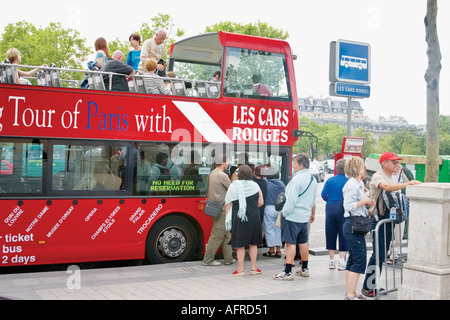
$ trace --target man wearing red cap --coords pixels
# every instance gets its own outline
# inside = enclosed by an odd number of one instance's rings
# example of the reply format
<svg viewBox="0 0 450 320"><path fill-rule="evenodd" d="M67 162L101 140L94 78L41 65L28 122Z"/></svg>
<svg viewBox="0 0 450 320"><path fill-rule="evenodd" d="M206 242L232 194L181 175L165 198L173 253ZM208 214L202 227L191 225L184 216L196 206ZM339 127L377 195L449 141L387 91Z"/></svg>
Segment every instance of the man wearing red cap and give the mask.
<svg viewBox="0 0 450 320"><path fill-rule="evenodd" d="M380 157L379 162L381 166L381 170L375 173L372 177L370 184L370 198L377 200L383 190L388 191L399 191L405 188L409 185L414 185L419 184L422 182L415 180L408 181L406 177L403 177L406 182L400 183L399 178L395 175L398 171L400 165L398 161L403 159L392 152L384 152ZM365 296L374 297L375 293L374 289L375 285L375 251L374 249L368 264L366 274L363 285L362 292ZM392 239L392 234L391 225L387 223L386 228L379 228L379 244L380 265L384 262L385 252ZM372 214L373 228L374 229L379 219L389 219L389 208L384 213L382 207L376 205L368 211ZM373 243L373 249L377 244ZM384 236L384 232L386 232L386 236Z"/></svg>

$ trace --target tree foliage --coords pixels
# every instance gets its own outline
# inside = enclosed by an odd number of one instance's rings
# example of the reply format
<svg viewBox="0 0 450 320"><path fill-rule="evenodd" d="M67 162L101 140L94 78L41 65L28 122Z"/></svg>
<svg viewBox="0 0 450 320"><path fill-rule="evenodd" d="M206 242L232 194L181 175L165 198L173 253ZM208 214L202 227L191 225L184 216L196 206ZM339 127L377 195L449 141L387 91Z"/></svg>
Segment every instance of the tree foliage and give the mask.
<svg viewBox="0 0 450 320"><path fill-rule="evenodd" d="M86 46L86 39L81 38L81 34L77 31L72 29L64 29L60 23L50 23L48 27L37 27L32 24L25 21L8 24L5 28L0 45L0 52L4 53L11 48L17 48L21 52L22 58L22 64L29 65L39 66L46 62L47 66L51 63L55 63L58 67L76 69L81 69L87 57L91 52L90 48Z"/></svg>
<svg viewBox="0 0 450 320"><path fill-rule="evenodd" d="M289 36L288 32L283 31L282 29L278 29L263 22L259 21L256 23L252 23L244 24L228 21L220 22L212 26L207 26L204 33L223 31L242 34L264 37L275 39L286 40Z"/></svg>
<svg viewBox="0 0 450 320"><path fill-rule="evenodd" d="M142 44L146 40L153 38L160 29L165 29L167 32L167 37L165 41L165 48L163 58L166 61L168 57L171 44L175 42L185 34L185 31L181 28L177 28L172 18L167 14L159 13L151 19L151 23L142 23L139 31L134 31L131 33L136 33L140 35ZM117 50L123 51L125 57L131 49L128 39L121 39L117 37L116 39L108 43L108 47L111 53Z"/></svg>
<svg viewBox="0 0 450 320"><path fill-rule="evenodd" d="M381 153L387 151L393 152L399 154L422 155L426 155L426 134L414 128L401 128L397 129L390 134L382 137L378 140L368 131L363 128L352 129L352 137L360 137L365 138L363 154L364 159L371 153ZM320 125L316 122L307 118L305 115L299 118L299 126L301 130L309 132L318 137L317 153L317 157L322 158L333 158L334 154L341 151L343 139L346 135L346 127L335 124ZM440 115L440 146L439 155L450 155L450 116ZM302 137L296 143L294 147L294 152L302 151L310 154L310 145L311 139L306 137Z"/></svg>

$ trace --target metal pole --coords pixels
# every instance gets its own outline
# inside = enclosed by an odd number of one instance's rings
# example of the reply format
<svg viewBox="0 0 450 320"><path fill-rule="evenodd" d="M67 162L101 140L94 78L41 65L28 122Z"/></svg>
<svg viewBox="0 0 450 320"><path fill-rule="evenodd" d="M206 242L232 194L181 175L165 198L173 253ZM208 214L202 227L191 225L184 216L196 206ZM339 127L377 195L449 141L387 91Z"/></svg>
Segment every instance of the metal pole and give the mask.
<svg viewBox="0 0 450 320"><path fill-rule="evenodd" d="M352 103L352 98L350 97L348 97L348 101L347 116L347 136L350 137L351 137L351 122L352 110L352 106L351 101Z"/></svg>

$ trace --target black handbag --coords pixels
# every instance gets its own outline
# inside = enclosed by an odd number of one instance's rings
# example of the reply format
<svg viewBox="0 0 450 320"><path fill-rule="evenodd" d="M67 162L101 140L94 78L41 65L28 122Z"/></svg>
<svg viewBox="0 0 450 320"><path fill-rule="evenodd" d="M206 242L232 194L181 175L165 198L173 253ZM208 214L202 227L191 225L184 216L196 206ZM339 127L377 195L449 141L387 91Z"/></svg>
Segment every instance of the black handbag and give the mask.
<svg viewBox="0 0 450 320"><path fill-rule="evenodd" d="M204 210L204 213L212 217L218 217L220 214L222 210L222 205L208 200L206 203Z"/></svg>
<svg viewBox="0 0 450 320"><path fill-rule="evenodd" d="M371 219L363 216L351 216L351 221L352 233L357 234L361 234L366 235L371 229Z"/></svg>
<svg viewBox="0 0 450 320"><path fill-rule="evenodd" d="M281 192L277 197L277 198L274 205L275 205L275 210L277 211L281 211L283 208L286 201L286 199L285 192Z"/></svg>
<svg viewBox="0 0 450 320"><path fill-rule="evenodd" d="M282 211L286 201L286 197L285 192L281 192L277 197L277 198L274 205L275 205L275 210L278 211ZM310 181L307 187L298 197L298 198L302 196L309 188L313 180L313 176L311 175Z"/></svg>

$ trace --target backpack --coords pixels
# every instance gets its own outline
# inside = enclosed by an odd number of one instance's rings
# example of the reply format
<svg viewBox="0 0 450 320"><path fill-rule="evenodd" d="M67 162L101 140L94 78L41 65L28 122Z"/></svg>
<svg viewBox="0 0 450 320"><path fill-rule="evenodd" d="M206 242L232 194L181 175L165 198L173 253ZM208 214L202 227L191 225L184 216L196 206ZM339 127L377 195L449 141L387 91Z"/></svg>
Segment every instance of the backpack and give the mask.
<svg viewBox="0 0 450 320"><path fill-rule="evenodd" d="M391 192L383 190L382 192L382 196L384 204L384 209L385 207L384 213L391 210L394 206L396 209L396 218L393 223L400 223L407 220L409 215L409 201L405 195L401 191ZM388 217L383 217L386 218Z"/></svg>

